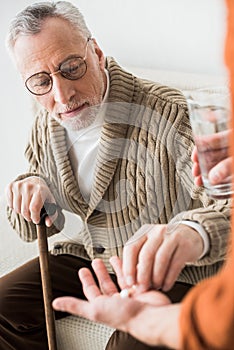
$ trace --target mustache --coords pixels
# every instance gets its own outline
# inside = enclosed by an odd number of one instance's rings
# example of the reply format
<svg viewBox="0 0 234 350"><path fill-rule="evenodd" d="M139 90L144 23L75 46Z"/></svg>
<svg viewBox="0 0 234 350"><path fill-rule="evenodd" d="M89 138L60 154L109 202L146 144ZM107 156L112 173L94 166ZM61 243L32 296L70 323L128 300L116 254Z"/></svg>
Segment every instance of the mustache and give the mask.
<svg viewBox="0 0 234 350"><path fill-rule="evenodd" d="M66 105L61 109L60 107L60 109L55 111L56 114L66 113L81 107L82 106L86 104L88 107L89 103L86 99L83 100L79 101L73 100Z"/></svg>

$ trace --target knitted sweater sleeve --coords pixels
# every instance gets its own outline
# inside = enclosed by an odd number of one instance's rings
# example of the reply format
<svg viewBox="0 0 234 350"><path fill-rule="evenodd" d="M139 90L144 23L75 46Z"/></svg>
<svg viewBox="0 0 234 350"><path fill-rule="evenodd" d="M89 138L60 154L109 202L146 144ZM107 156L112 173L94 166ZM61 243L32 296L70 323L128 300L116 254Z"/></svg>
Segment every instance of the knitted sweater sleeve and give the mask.
<svg viewBox="0 0 234 350"><path fill-rule="evenodd" d="M226 253L230 228L231 200L213 200L208 197L203 187L197 187L194 183L194 179L192 175L192 165L191 154L194 147L194 144L186 101L183 95L177 91L162 87L155 89L155 85L151 85L153 94L157 94L160 89L160 97L157 101L161 102L162 108L157 110L160 115L161 125L165 120L165 128L158 137L161 137L160 142L165 152L161 158L168 170L163 172L169 177L168 184L167 205L173 205L171 213L171 217L168 217L169 223L176 224L183 220L193 221L201 225L208 235L210 245L210 249L203 258L192 264L200 267L212 265L223 261L226 256ZM167 94L168 90L170 94L168 98ZM151 106L152 109L156 106ZM173 199L172 194L175 196Z"/></svg>
<svg viewBox="0 0 234 350"><path fill-rule="evenodd" d="M193 208L197 206L197 208L184 211L178 214L173 218L172 222L177 222L183 220L193 221L199 223L205 230L209 238L210 248L206 255L201 259L193 264L199 266L201 266L213 264L218 261L222 261L226 255L226 253L230 228L231 200L215 200L208 198L204 190L204 188L195 186L193 177L191 173L192 163L191 158L191 154L193 147L193 142L191 139L191 128L188 119L183 118L183 122L178 127L178 136L176 140L177 145L173 148L177 151L176 158L176 168L177 174L180 178L182 185L186 190L193 202Z"/></svg>
<svg viewBox="0 0 234 350"><path fill-rule="evenodd" d="M43 135L40 131L44 125L46 132L46 114L42 110L36 118L33 126L31 132L30 138L28 144L26 148L25 155L28 160L29 164L29 168L28 172L17 177L15 181L16 181L32 176L36 176L42 178L46 182L52 193L53 191L51 183L47 174L46 168L43 161L44 155L46 159L45 153ZM23 240L31 242L37 238L36 225L31 222L25 220L22 215L15 213L15 211L7 207L7 215L10 222L12 226ZM58 217L54 223L50 228L47 228L47 235L50 236L56 233L60 232L64 225L64 216L59 206L57 206Z"/></svg>

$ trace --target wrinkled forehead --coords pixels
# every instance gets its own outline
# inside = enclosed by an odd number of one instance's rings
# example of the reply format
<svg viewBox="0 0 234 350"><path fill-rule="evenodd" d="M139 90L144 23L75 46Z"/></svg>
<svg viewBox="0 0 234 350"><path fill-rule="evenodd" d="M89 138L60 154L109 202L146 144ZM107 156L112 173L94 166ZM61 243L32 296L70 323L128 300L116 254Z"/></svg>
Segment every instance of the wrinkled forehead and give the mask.
<svg viewBox="0 0 234 350"><path fill-rule="evenodd" d="M59 18L50 18L45 21L40 32L33 35L20 35L17 39L13 51L14 58L18 69L24 78L38 71L47 70L51 67L56 67L70 55L78 55L82 56L84 53L84 47L87 40L81 31L73 26L68 22Z"/></svg>

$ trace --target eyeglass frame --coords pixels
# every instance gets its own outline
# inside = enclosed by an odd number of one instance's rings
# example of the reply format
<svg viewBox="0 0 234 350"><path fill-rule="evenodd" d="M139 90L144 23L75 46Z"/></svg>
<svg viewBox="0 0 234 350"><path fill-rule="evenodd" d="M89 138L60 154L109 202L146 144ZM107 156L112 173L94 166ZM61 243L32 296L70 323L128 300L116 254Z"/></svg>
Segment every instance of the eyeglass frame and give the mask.
<svg viewBox="0 0 234 350"><path fill-rule="evenodd" d="M57 70L51 73L50 73L43 71L35 73L26 79L25 84L26 87L28 91L34 95L38 96L42 96L48 93L52 90L53 86L53 81L52 76L57 74L60 73L63 78L64 76L64 78L72 81L81 79L86 73L87 71L87 64L86 60L87 56L87 53L88 43L93 39L90 37L89 36L86 42L85 54L84 57L76 56L71 57L64 60L64 61L60 63ZM67 61L70 59L75 59L78 58L82 60L85 65L85 70L83 74L80 77L76 78L70 78L64 75L63 76L63 71L61 70L61 66ZM30 90L30 89L27 84L27 83L30 79L39 74L45 74L50 78L51 84L50 88L47 92L43 93L36 93Z"/></svg>

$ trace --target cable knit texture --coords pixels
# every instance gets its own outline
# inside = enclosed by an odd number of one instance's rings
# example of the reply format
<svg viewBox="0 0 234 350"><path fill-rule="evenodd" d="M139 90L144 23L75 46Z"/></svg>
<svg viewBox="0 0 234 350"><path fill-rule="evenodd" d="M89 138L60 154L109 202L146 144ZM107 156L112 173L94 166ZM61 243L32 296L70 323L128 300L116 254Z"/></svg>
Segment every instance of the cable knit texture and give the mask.
<svg viewBox="0 0 234 350"><path fill-rule="evenodd" d="M46 180L61 210L58 218L53 227L47 230L49 236L62 229L64 220L62 208L80 216L84 223L84 229L80 234L79 242L69 241L63 242L53 250L53 254L69 253L89 259L101 257L111 271L108 260L113 254L121 256L123 245L143 224L164 224L171 221L175 224L182 219L195 221L203 225L210 238L210 250L205 257L193 265L186 266L179 277L180 281L195 283L201 279L215 273L225 257L229 227L230 205L225 201L215 201L208 199L202 188L194 187L191 171L191 154L193 143L186 102L180 91L159 84L137 78L122 69L110 56L106 61L106 66L110 76L110 90L96 164L95 177L89 204L83 199L69 159L65 130L42 109L37 115L26 152L26 156L30 165L29 172L20 178L32 175L39 176ZM36 229L34 224L26 222L22 217L9 210L8 215L13 226L24 240L31 241L36 239Z"/></svg>

